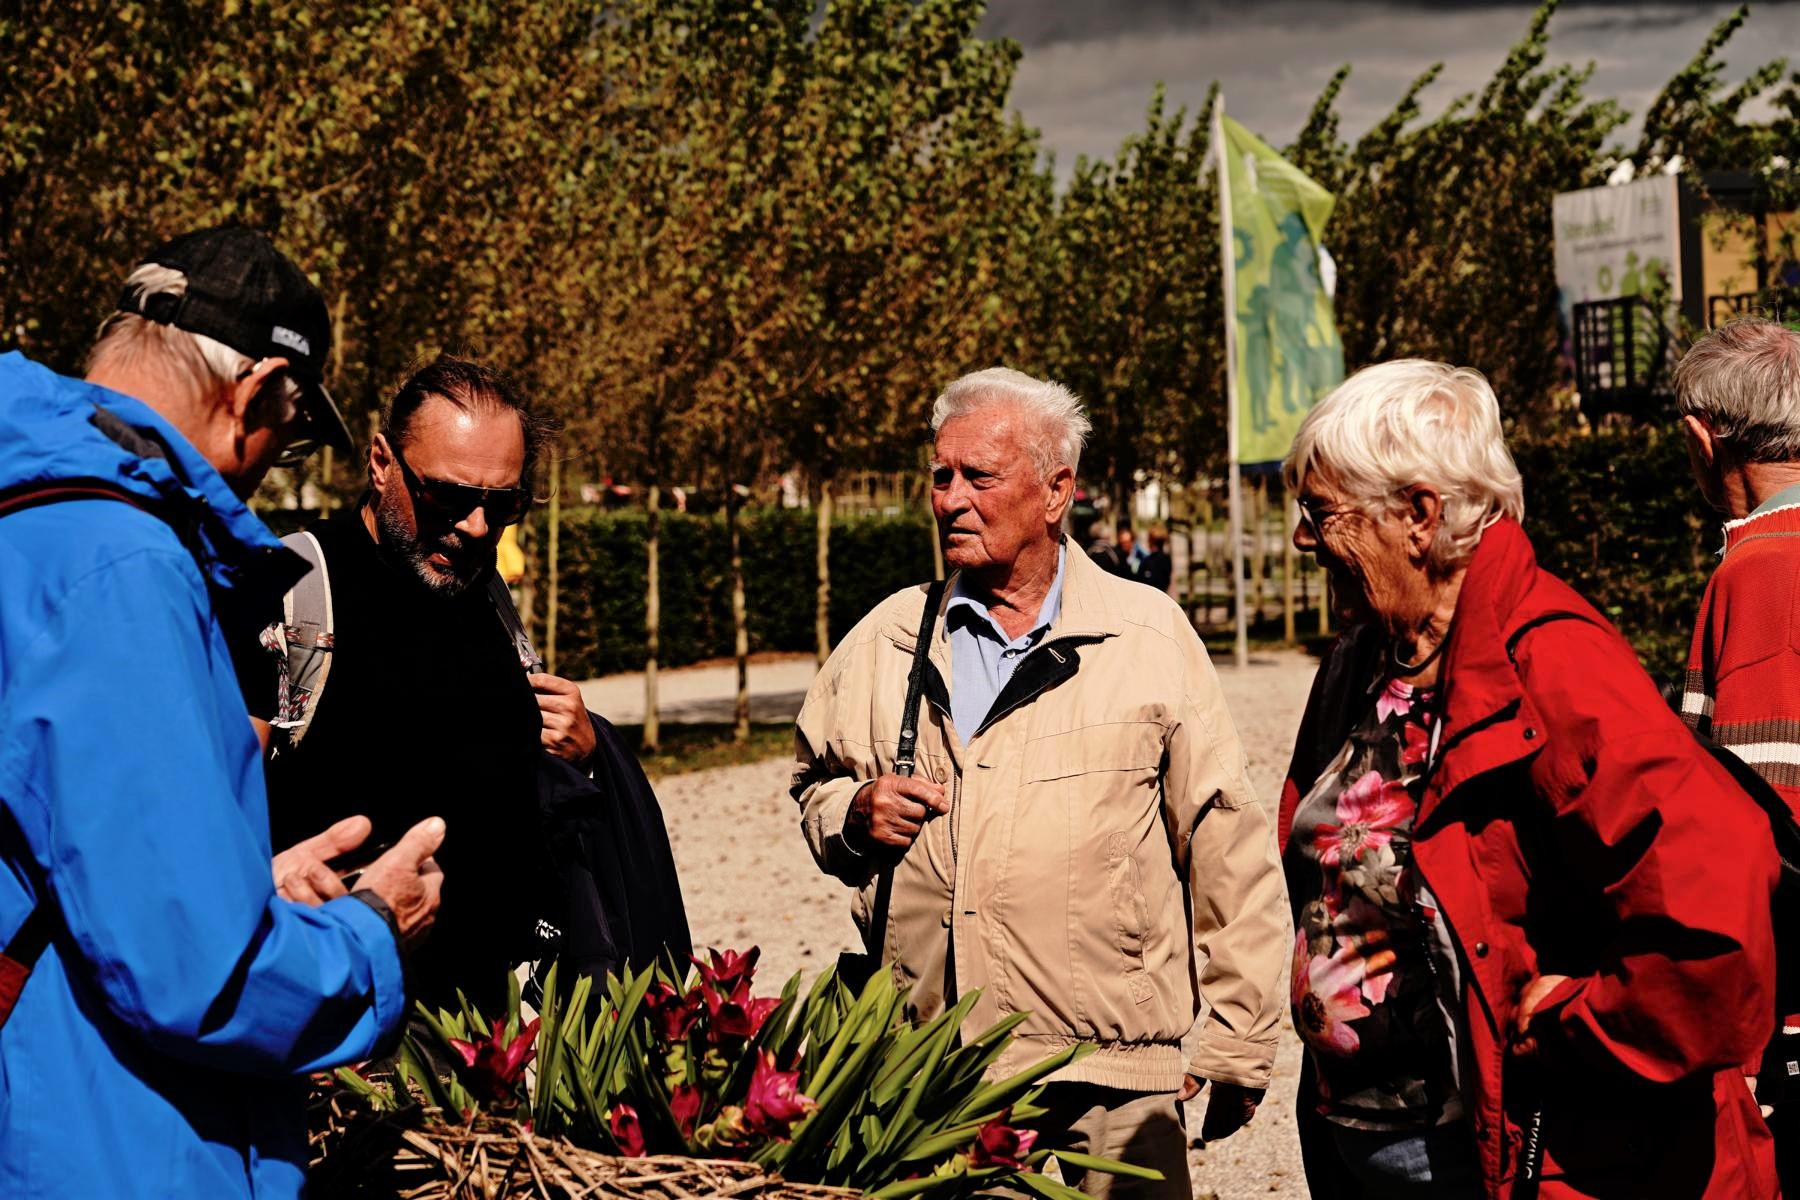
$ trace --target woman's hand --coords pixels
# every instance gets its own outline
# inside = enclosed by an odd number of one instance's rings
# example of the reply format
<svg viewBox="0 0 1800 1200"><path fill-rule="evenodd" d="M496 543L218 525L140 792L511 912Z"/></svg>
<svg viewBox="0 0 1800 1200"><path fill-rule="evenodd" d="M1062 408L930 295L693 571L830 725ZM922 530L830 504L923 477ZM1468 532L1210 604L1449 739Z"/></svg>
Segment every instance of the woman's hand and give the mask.
<svg viewBox="0 0 1800 1200"><path fill-rule="evenodd" d="M1513 1036L1509 1049L1512 1054L1525 1057L1534 1057L1539 1049L1536 1039L1527 1030L1532 1018L1547 997L1560 986L1568 982L1569 977L1560 975L1543 975L1530 980L1522 991L1514 1013Z"/></svg>

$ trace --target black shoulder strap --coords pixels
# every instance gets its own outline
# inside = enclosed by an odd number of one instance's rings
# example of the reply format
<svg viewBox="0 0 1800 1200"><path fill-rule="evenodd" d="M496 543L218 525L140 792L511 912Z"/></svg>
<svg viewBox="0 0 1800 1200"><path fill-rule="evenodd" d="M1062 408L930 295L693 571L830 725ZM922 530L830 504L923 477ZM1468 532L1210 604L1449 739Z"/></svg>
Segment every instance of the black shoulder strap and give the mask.
<svg viewBox="0 0 1800 1200"><path fill-rule="evenodd" d="M948 582L940 579L933 582L928 589L908 678L908 688L902 712L902 725L895 758L896 774L911 776L914 772L918 716L935 618Z"/></svg>
<svg viewBox="0 0 1800 1200"><path fill-rule="evenodd" d="M902 714L901 728L895 756L895 773L909 777L914 774L916 763L915 757L921 697L936 616L947 587L947 579L937 579L929 585L914 650ZM869 947L877 964L885 944L895 869L891 866L883 869L879 877L870 926Z"/></svg>
<svg viewBox="0 0 1800 1200"><path fill-rule="evenodd" d="M45 880L37 880L39 900L0 954L0 1025L5 1023L27 976L48 944L52 933L52 905ZM108 499L124 503L163 520L163 516L149 501L114 483L98 479L76 478L63 480L35 481L0 489L0 517L52 503L93 499ZM32 874L28 857L21 862L21 869Z"/></svg>
<svg viewBox="0 0 1800 1200"><path fill-rule="evenodd" d="M162 519L162 515L148 500L114 483L98 479L76 478L61 480L27 482L0 489L0 516L53 503L92 499L109 499L125 503Z"/></svg>

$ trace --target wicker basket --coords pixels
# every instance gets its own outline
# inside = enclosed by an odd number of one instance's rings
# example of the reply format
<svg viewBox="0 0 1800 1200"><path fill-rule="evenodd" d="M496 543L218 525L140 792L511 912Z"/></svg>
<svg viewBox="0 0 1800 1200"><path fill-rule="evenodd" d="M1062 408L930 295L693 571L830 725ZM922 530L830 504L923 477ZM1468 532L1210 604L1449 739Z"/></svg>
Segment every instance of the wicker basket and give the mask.
<svg viewBox="0 0 1800 1200"><path fill-rule="evenodd" d="M605 1197L614 1200L697 1200L702 1197L741 1197L747 1200L844 1200L859 1193L836 1188L789 1183L746 1162L678 1157L616 1158L575 1147L559 1137L536 1137L515 1123L480 1117L472 1126L434 1121L435 1111L415 1108L394 1114L374 1114L341 1096L314 1100L308 1194L311 1200L568 1200Z"/></svg>

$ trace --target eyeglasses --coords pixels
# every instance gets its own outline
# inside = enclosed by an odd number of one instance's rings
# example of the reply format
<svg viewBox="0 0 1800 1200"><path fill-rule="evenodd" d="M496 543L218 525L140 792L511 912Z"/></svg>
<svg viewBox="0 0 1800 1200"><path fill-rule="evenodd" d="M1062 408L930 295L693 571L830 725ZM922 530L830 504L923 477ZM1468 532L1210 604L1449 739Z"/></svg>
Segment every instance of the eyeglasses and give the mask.
<svg viewBox="0 0 1800 1200"><path fill-rule="evenodd" d="M1351 510L1344 508L1333 507L1315 497L1299 496L1294 499L1299 512L1299 519L1308 529L1315 540L1323 540L1322 530L1325 523L1331 518L1342 515Z"/></svg>
<svg viewBox="0 0 1800 1200"><path fill-rule="evenodd" d="M528 488L487 488L421 477L411 469L397 447L390 446L395 460L400 467L408 492L416 503L452 524L465 520L477 507L482 509L490 526L501 527L519 523L529 509L532 498Z"/></svg>
<svg viewBox="0 0 1800 1200"><path fill-rule="evenodd" d="M278 373L281 390L280 394L286 405L286 413L277 424L284 445L270 465L280 468L292 468L300 464L323 445L324 441L303 391L291 377ZM258 361L235 376L238 383L248 378L263 366L267 359Z"/></svg>

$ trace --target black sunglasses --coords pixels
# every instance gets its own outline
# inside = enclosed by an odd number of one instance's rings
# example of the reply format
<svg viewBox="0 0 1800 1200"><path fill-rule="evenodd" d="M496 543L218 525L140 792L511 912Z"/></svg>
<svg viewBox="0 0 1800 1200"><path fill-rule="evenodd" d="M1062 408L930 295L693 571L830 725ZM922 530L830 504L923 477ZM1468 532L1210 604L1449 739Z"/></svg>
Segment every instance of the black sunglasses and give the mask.
<svg viewBox="0 0 1800 1200"><path fill-rule="evenodd" d="M420 477L409 466L397 447L390 446L395 460L400 467L407 488L414 501L453 524L464 520L476 508L482 509L489 524L498 527L517 524L530 508L532 497L528 488L487 488Z"/></svg>

